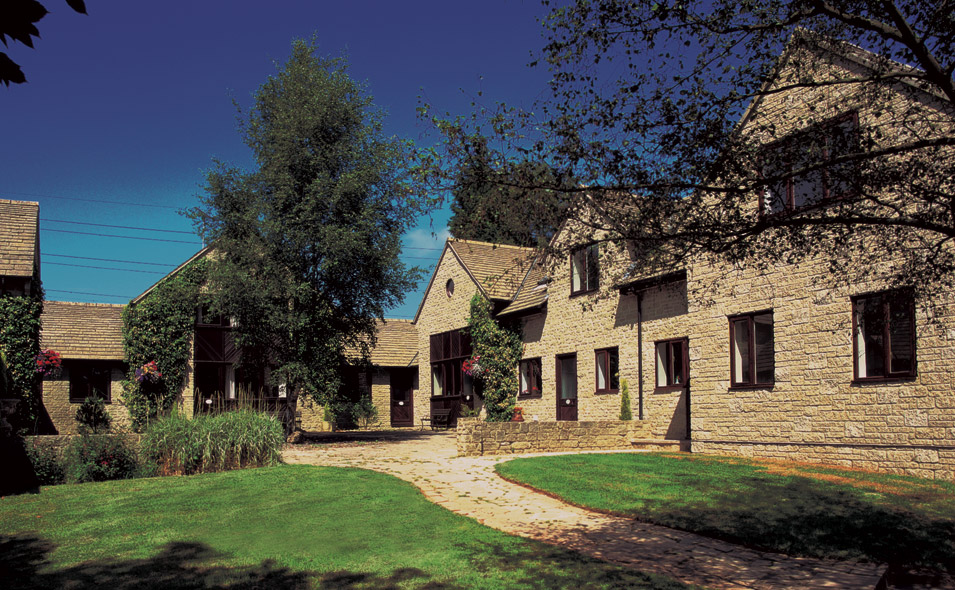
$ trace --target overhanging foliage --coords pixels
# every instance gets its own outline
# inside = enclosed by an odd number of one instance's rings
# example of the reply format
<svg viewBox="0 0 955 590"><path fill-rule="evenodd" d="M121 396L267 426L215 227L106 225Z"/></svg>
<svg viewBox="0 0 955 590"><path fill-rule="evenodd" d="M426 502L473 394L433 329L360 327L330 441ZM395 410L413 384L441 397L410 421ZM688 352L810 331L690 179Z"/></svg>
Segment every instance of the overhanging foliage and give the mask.
<svg viewBox="0 0 955 590"><path fill-rule="evenodd" d="M487 421L494 422L507 421L512 418L517 393L519 389L518 376L518 366L523 350L521 335L517 330L501 326L491 315L491 302L479 293L475 293L470 302L470 311L468 326L472 341L472 349L475 357L480 357L482 389Z"/></svg>

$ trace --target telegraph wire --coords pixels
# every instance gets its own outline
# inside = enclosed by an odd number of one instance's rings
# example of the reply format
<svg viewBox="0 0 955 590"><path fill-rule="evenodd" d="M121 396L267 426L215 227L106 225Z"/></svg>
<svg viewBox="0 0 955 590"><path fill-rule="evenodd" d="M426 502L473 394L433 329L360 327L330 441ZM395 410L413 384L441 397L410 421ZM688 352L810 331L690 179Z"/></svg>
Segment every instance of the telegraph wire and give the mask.
<svg viewBox="0 0 955 590"><path fill-rule="evenodd" d="M202 246L202 242L196 242L177 240L154 238L135 236L124 236L120 235L84 232L46 228L41 228L41 231L73 234L117 238L131 239L161 242L187 244L197 246Z"/></svg>
<svg viewBox="0 0 955 590"><path fill-rule="evenodd" d="M126 299L132 299L134 296L122 295L104 294L100 293L82 292L71 291L54 289L44 289L44 291L49 292L55 292L72 294L83 295L99 296L104 297L110 297Z"/></svg>
<svg viewBox="0 0 955 590"><path fill-rule="evenodd" d="M59 257L66 258L107 262L112 262L134 264L142 265L159 266L171 268L179 266L175 264L147 262L126 260L114 259L109 259L77 256L47 253L41 253L41 256Z"/></svg>
<svg viewBox="0 0 955 590"><path fill-rule="evenodd" d="M58 199L76 201L99 203L121 205L178 210L182 207L177 207L165 205L160 205L122 201L118 201L91 199L40 194L16 192L7 191L3 191L3 194L14 195L38 198L43 198Z"/></svg>
<svg viewBox="0 0 955 590"><path fill-rule="evenodd" d="M148 231L154 232L173 233L180 234L195 235L195 232L189 231L178 230L160 229L130 226L103 224L94 223L51 219L40 218L40 222L50 222L70 224L124 229Z"/></svg>
<svg viewBox="0 0 955 590"><path fill-rule="evenodd" d="M130 272L152 274L164 275L169 273L161 271L155 271L135 269L128 269L112 267L107 267L86 265L74 264L51 262L47 262L46 265L64 266L67 267L82 268L104 270Z"/></svg>

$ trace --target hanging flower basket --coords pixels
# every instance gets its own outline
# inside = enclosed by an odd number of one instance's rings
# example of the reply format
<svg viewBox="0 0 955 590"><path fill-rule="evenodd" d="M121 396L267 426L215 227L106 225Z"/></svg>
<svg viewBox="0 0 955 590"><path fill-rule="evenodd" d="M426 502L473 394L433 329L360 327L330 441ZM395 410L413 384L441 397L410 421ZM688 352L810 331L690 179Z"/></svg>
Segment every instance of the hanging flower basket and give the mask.
<svg viewBox="0 0 955 590"><path fill-rule="evenodd" d="M161 379L162 375L158 368L156 361L152 361L135 370L135 380L141 384L146 383L156 383Z"/></svg>
<svg viewBox="0 0 955 590"><path fill-rule="evenodd" d="M59 353L52 349L44 349L35 357L36 365L36 372L45 377L57 378L61 374L62 368L62 359Z"/></svg>
<svg viewBox="0 0 955 590"><path fill-rule="evenodd" d="M469 359L465 360L462 365L462 369L466 374L475 378L478 378L482 376L484 372L484 368L479 364L480 356L476 355Z"/></svg>
<svg viewBox="0 0 955 590"><path fill-rule="evenodd" d="M522 407L514 407L513 412L512 421L517 422L523 422L524 420Z"/></svg>

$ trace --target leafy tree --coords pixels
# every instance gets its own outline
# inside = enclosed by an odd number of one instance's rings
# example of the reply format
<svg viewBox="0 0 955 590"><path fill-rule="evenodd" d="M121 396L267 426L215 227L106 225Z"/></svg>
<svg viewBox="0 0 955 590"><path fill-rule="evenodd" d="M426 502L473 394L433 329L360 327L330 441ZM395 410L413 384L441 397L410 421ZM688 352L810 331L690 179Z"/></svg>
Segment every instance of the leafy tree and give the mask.
<svg viewBox="0 0 955 590"><path fill-rule="evenodd" d="M209 174L203 206L190 212L205 239L216 247L208 286L214 310L236 319L232 333L241 352L241 364L256 370L270 364L272 382L288 384L291 395L306 394L325 404L334 402L340 388L345 348L366 352L375 340L375 319L400 302L419 277L418 268L407 269L399 259L401 234L412 225L422 206L416 196L414 181L405 168L410 149L409 144L381 135L382 115L362 85L349 78L344 60L317 56L314 41L296 40L289 60L255 92L253 108L245 115L244 137L256 160L256 169L246 172L221 164Z"/></svg>
<svg viewBox="0 0 955 590"><path fill-rule="evenodd" d="M44 6L36 0L4 0L0 5L0 40L7 47L7 37L33 49L33 41L31 37L39 37L39 32L36 25L48 12ZM18 84L26 82L26 78L19 65L9 58L4 52L0 52L0 82L8 86L12 83ZM67 4L77 13L87 14L84 0L66 0Z"/></svg>
<svg viewBox="0 0 955 590"><path fill-rule="evenodd" d="M466 159L457 172L451 204L452 216L449 222L450 233L457 238L530 247L546 244L556 231L567 207L567 193L551 188L569 183L558 183L553 170L545 165L526 162L507 167L502 170L488 165L486 145L478 145L474 156Z"/></svg>
<svg viewBox="0 0 955 590"><path fill-rule="evenodd" d="M608 230L608 239L632 241L647 263L671 264L698 254L766 266L821 255L832 261L833 276L860 278L878 275L895 284L942 292L955 284L955 195L953 191L955 131L955 19L950 1L893 0L604 0L555 8L543 21L548 37L538 63L551 69L550 95L530 112L501 106L452 121L433 119L446 138L442 150L424 164L436 181L452 184L457 170L469 169L477 146L496 146L480 156L490 167L501 162L548 162L558 178L577 177L595 205L611 213L594 229ZM769 117L749 116L744 134L739 124L748 108L793 90L807 96L824 88L834 97L827 103L804 104L783 115L800 118L791 127L809 129L833 115L825 111L835 103L867 115L864 123L833 160L824 162L821 132L800 140L803 154L763 148L785 135ZM753 204L755 195L769 194L788 178L824 172L847 189L839 200L807 195L807 207L763 216ZM838 77L817 76L835 62L846 66ZM453 171L441 175L436 161Z"/></svg>

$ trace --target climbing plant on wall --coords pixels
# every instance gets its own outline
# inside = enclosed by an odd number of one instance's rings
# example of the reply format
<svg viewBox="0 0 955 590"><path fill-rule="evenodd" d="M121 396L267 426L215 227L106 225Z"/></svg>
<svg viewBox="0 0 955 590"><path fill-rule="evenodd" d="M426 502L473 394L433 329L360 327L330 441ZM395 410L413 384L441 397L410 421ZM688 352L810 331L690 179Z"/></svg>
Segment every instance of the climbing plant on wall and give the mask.
<svg viewBox="0 0 955 590"><path fill-rule="evenodd" d="M168 413L178 399L185 381L196 312L200 296L200 288L206 277L209 261L201 259L192 262L175 275L164 280L139 303L127 306L123 313L123 330L125 358L129 366L127 377L123 384L123 398L130 412L134 429L141 430L152 418ZM137 378L136 370L154 361L161 376L155 379Z"/></svg>
<svg viewBox="0 0 955 590"><path fill-rule="evenodd" d="M0 296L0 348L4 352L8 383L6 396L20 401L14 419L14 426L18 431L33 433L37 431L42 404L40 397L40 378L36 371L35 357L39 352L40 317L43 305L43 293L38 280L34 280L35 290L31 296L18 296L6 295Z"/></svg>
<svg viewBox="0 0 955 590"><path fill-rule="evenodd" d="M519 385L517 371L522 352L521 335L517 330L503 327L491 316L491 303L477 292L471 299L468 324L472 340L473 355L480 357L481 375L483 386L484 405L487 415L487 421L507 421L511 419Z"/></svg>

